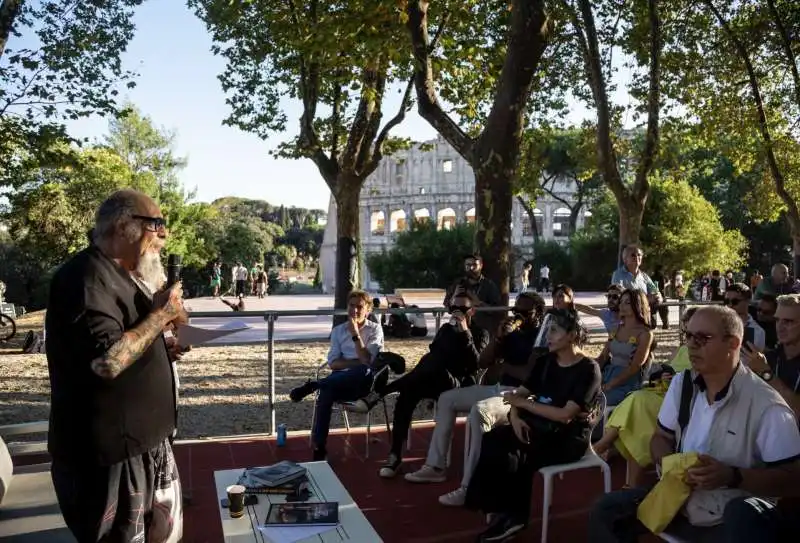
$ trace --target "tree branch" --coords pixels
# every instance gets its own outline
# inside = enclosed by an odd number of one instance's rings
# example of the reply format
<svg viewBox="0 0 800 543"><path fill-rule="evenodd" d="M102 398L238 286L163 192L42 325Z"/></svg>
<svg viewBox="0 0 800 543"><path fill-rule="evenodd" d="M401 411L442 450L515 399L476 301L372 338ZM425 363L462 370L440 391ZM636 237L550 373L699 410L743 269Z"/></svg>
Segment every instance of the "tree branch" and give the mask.
<svg viewBox="0 0 800 543"><path fill-rule="evenodd" d="M298 144L300 148L317 166L332 192L337 193L336 181L339 171L339 164L325 154L314 124L319 97L320 85L319 65L315 62L307 62L304 56L300 54L299 58L300 74L299 89L303 105L303 112L300 119L300 132ZM313 26L317 22L317 0L311 0L308 12ZM291 15L297 28L301 28L293 0L287 0Z"/></svg>
<svg viewBox="0 0 800 543"><path fill-rule="evenodd" d="M372 170L368 172L365 168L371 167L372 163L371 158L373 150L373 143L380 128L380 124L382 117L382 105L385 92L388 66L384 66L377 79L371 105L371 111L368 115L366 126L358 151L356 159L356 168L360 176L366 177Z"/></svg>
<svg viewBox="0 0 800 543"><path fill-rule="evenodd" d="M421 116L430 123L433 128L453 146L455 150L469 162L471 158L475 141L466 134L458 125L442 108L438 100L433 79L433 72L429 49L429 39L427 25L428 0L408 0L406 11L408 16L407 27L410 33L412 48L414 56L414 77L418 109Z"/></svg>
<svg viewBox="0 0 800 543"><path fill-rule="evenodd" d="M342 90L341 85L337 82L334 89L330 132L330 157L332 161L338 161L339 147L339 132L341 120L342 94Z"/></svg>
<svg viewBox="0 0 800 543"><path fill-rule="evenodd" d="M660 61L662 45L661 40L661 22L659 12L658 0L648 0L648 17L650 25L650 52L649 85L647 102L648 120L645 139L645 145L637 169L633 190L634 196L639 200L645 199L649 191L649 175L653 167L659 144L660 85Z"/></svg>
<svg viewBox="0 0 800 543"><path fill-rule="evenodd" d="M407 83L400 106L396 115L384 126L375 142L373 154L371 163L369 167L369 173L375 170L383 157L383 146L391 130L403 121L411 105L411 94L414 88L415 77L413 74ZM433 53L450 18L451 13L448 9L444 14L440 24L429 47L429 54Z"/></svg>
<svg viewBox="0 0 800 543"><path fill-rule="evenodd" d="M524 121L524 112L531 93L534 74L538 67L547 44L551 26L551 22L544 9L544 1L528 0L514 0L511 7L511 19L506 53L493 103L483 131L476 142L479 148L496 149L499 142L509 142L501 145L514 156L502 157L502 164L481 164L480 167L505 167L512 171L516 166ZM484 152L483 156L492 155Z"/></svg>
<svg viewBox="0 0 800 543"><path fill-rule="evenodd" d="M773 0L767 0L767 2L772 18L779 35L782 48L787 59L794 84L794 92L796 104L800 108L800 74L798 70L796 58L792 48L792 42L775 4Z"/></svg>
<svg viewBox="0 0 800 543"><path fill-rule="evenodd" d="M714 4L713 0L702 0L711 11L734 46L740 59L744 63L748 76L754 103L757 113L759 129L766 149L768 166L776 188L776 192L786 206L793 237L800 236L800 211L796 202L787 191L784 177L774 152L774 146L766 115L757 75L748 52L743 43L733 31L728 22Z"/></svg>
<svg viewBox="0 0 800 543"><path fill-rule="evenodd" d="M379 123L380 119L380 107L376 108L376 103L380 105L385 85L385 68L381 59L372 60L372 65L363 68L361 77L362 81L361 95L358 107L350 127L347 142L340 160L340 166L343 170L355 172L359 170L359 158L365 145L370 145L372 140L367 144L365 138L370 130L371 125L375 122L373 115L377 113Z"/></svg>
<svg viewBox="0 0 800 543"><path fill-rule="evenodd" d="M598 37L590 0L578 0L580 10L583 22L580 21L572 6L567 1L563 2L569 13L579 42L579 48L583 51L589 85L591 89L597 113L597 140L599 164L603 171L605 181L618 200L624 199L629 196L629 191L622 181L617 165L617 159L611 135L611 117L606 84L602 70L602 61L599 49Z"/></svg>

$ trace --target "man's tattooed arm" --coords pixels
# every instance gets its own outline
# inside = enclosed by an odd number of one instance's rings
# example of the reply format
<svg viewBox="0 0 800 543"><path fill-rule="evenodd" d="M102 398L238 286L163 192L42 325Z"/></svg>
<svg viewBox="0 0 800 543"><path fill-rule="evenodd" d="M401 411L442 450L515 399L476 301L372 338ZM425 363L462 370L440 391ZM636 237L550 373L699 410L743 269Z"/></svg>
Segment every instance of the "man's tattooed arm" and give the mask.
<svg viewBox="0 0 800 543"><path fill-rule="evenodd" d="M169 319L164 311L157 310L152 312L137 326L124 333L120 340L111 346L101 359L95 359L91 364L92 371L100 377L107 380L115 379L138 359L163 332L163 328Z"/></svg>

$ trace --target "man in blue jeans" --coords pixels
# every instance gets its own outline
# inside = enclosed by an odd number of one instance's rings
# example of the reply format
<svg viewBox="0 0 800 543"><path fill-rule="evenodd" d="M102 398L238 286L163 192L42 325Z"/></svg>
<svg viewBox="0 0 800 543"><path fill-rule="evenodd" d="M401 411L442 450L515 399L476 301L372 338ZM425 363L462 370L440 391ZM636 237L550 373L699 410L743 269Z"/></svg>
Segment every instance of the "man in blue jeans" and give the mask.
<svg viewBox="0 0 800 543"><path fill-rule="evenodd" d="M791 512L791 505L783 500L800 496L800 432L793 412L782 397L769 383L773 378L770 371L754 372L739 360L744 327L742 320L733 309L719 306L702 306L692 315L685 333L693 370L673 377L658 416L658 425L649 445L653 461L660 467L662 458L675 452L697 452L700 460L686 472L686 482L692 490L683 510L677 514L665 532L686 541L735 543L796 541L800 528L800 515ZM603 495L589 516L589 543L634 542L647 530L637 519L637 509L648 493L648 488L633 488ZM713 515L718 522L703 522Z"/></svg>
<svg viewBox="0 0 800 543"><path fill-rule="evenodd" d="M334 402L354 401L366 395L370 390L374 375L372 365L383 346L384 337L380 324L367 319L373 307L369 296L365 291L353 290L348 297L348 320L333 328L331 335L331 346L328 354L327 363L331 370L330 375L317 381L310 381L290 391L290 399L294 402L298 402L314 392L319 391L312 430L313 456L314 461L326 459L326 444Z"/></svg>

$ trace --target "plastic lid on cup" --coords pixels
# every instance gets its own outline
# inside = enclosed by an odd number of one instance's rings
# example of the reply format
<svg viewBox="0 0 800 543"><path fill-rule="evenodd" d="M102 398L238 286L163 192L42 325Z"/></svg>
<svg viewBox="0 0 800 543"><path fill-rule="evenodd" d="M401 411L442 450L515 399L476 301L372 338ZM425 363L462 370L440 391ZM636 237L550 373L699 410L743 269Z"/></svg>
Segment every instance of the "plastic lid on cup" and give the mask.
<svg viewBox="0 0 800 543"><path fill-rule="evenodd" d="M231 494L244 493L246 489L243 485L234 484L227 487L226 492Z"/></svg>

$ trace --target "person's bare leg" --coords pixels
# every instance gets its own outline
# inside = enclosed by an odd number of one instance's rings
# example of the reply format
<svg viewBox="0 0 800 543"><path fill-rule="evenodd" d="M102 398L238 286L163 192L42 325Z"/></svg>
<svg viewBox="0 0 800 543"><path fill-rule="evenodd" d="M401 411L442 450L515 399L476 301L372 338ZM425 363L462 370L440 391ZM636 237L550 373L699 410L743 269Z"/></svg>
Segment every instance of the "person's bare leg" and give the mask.
<svg viewBox="0 0 800 543"><path fill-rule="evenodd" d="M612 427L607 427L604 432L603 437L598 442L593 445L595 452L599 455L603 455L607 453L619 436L619 429Z"/></svg>
<svg viewBox="0 0 800 543"><path fill-rule="evenodd" d="M645 471L643 467L633 460L627 460L627 466L626 485L632 488L638 488L641 483L642 478Z"/></svg>

